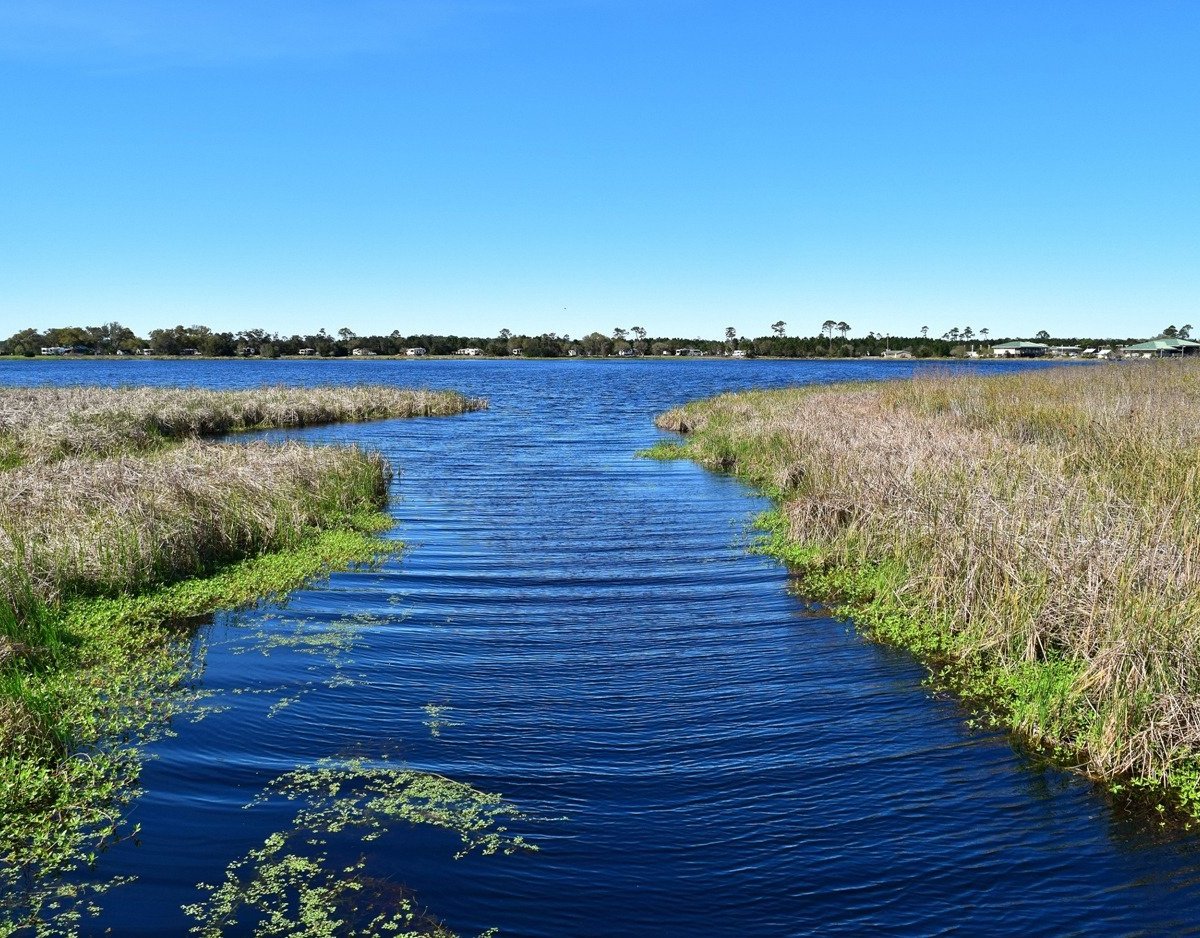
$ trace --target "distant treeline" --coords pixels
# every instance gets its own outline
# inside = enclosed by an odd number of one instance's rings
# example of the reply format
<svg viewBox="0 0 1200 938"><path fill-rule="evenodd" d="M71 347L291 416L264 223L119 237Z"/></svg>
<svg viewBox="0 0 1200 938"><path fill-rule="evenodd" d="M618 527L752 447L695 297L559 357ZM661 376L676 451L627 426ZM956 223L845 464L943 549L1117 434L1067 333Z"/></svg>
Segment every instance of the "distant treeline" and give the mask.
<svg viewBox="0 0 1200 938"><path fill-rule="evenodd" d="M357 354L404 355L409 348L420 348L430 355L454 355L462 349L478 349L482 355L540 357L602 357L621 354L670 355L689 350L717 356L738 351L759 356L793 358L879 356L887 350L906 350L917 358L962 356L1008 338L954 328L940 337L924 334L907 338L875 333L852 338L849 329L823 327L823 334L805 337L786 336L780 322L771 327L774 334L755 338L739 337L729 328L724 339L652 337L639 327L614 329L610 335L594 332L579 338L551 333L534 336L516 335L505 329L491 337L421 334L403 335L397 330L388 335L359 336L346 327L331 335L322 329L317 334L286 336L257 329L235 332L215 332L203 325L152 330L146 339L117 322L96 326L71 326L45 330L25 329L0 342L0 355L35 357L48 348L83 355L135 354L273 358L303 354L337 358ZM1033 338L1046 344L1106 348L1141 340L1085 337L1052 337L1043 331ZM1175 335L1174 326L1163 332Z"/></svg>

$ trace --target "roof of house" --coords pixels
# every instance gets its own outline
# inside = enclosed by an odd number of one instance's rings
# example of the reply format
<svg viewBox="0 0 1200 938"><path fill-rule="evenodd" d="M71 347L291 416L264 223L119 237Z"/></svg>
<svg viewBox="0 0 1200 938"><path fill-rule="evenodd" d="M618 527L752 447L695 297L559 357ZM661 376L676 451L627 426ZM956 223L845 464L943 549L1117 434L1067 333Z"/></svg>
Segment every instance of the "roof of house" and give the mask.
<svg viewBox="0 0 1200 938"><path fill-rule="evenodd" d="M1009 342L1001 343L991 346L995 349L1012 349L1031 348L1044 349L1048 347L1042 343L1022 341L1011 341Z"/></svg>
<svg viewBox="0 0 1200 938"><path fill-rule="evenodd" d="M1200 342L1176 338L1160 338L1126 347L1125 351L1146 351L1179 350L1186 348L1195 348L1200 347Z"/></svg>

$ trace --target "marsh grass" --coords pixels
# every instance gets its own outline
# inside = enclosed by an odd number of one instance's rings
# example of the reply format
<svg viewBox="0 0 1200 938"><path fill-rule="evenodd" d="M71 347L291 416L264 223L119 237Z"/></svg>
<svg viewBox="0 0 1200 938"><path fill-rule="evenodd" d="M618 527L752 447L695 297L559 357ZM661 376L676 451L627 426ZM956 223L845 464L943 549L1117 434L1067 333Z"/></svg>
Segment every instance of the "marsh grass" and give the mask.
<svg viewBox="0 0 1200 938"><path fill-rule="evenodd" d="M841 599L870 633L916 650L969 696L984 698L1000 719L1096 777L1170 790L1190 813L1200 814L1200 426L1200 363L1187 361L1044 370L990 377L928 373L910 381L725 395L662 414L659 427L688 433L687 454L709 467L736 473L777 497L780 511L769 527L768 548L796 564L810 593Z"/></svg>
<svg viewBox="0 0 1200 938"><path fill-rule="evenodd" d="M153 449L165 442L251 430L302 427L326 423L426 416L448 416L487 408L486 401L450 391L398 388L382 384L314 387L269 386L251 390L225 391L190 388L76 386L0 389L0 469L24 462L45 462L73 455L102 456Z"/></svg>

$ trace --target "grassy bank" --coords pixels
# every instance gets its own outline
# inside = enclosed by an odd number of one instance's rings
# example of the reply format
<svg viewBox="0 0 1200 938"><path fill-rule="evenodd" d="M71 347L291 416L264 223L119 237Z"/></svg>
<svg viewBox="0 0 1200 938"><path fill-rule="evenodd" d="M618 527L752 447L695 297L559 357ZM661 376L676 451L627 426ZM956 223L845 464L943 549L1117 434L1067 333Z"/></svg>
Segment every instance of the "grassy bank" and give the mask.
<svg viewBox="0 0 1200 938"><path fill-rule="evenodd" d="M365 388L272 389L227 394L192 390L71 388L0 391L0 426L10 457L0 483L0 935L53 917L60 928L87 907L89 892L62 877L83 866L119 831L122 808L134 794L140 757L129 741L151 737L188 701L187 687L199 671L189 637L173 621L289 590L330 570L368 559L393 546L372 533L391 522L383 514L391 470L381 456L352 448L312 447L296 443L231 445L198 440L199 435L338 420L453 413L485 406L461 395Z"/></svg>
<svg viewBox="0 0 1200 938"><path fill-rule="evenodd" d="M1173 796L1191 814L1200 814L1200 421L1200 363L1183 361L1038 371L989 378L931 373L908 381L724 395L661 415L658 426L689 435L677 454L743 477L779 500L766 546L796 566L807 592L841 602L870 635L912 649L961 692L981 701L999 721L1058 752L1063 761L1118 786L1126 781Z"/></svg>

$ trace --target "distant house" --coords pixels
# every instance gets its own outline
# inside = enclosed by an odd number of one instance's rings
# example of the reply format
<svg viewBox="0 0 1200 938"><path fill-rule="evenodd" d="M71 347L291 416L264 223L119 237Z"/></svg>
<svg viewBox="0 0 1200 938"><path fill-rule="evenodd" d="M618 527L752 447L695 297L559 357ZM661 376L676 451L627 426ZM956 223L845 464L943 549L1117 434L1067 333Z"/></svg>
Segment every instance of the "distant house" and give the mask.
<svg viewBox="0 0 1200 938"><path fill-rule="evenodd" d="M182 356L196 356L199 354L197 349L193 348L185 348L180 350L179 354Z"/></svg>
<svg viewBox="0 0 1200 938"><path fill-rule="evenodd" d="M1194 355L1200 353L1200 342L1176 338L1161 338L1125 347L1122 351L1124 356L1145 358L1164 357L1179 355Z"/></svg>
<svg viewBox="0 0 1200 938"><path fill-rule="evenodd" d="M1041 357L1047 354L1048 348L1045 344L1025 341L1013 341L993 345L992 350L994 357Z"/></svg>
<svg viewBox="0 0 1200 938"><path fill-rule="evenodd" d="M360 347L355 349L351 352L353 356L361 357L376 356L377 354L375 351Z"/></svg>
<svg viewBox="0 0 1200 938"><path fill-rule="evenodd" d="M692 357L702 357L708 353L694 348L684 348L682 349L676 349L675 356Z"/></svg>
<svg viewBox="0 0 1200 938"><path fill-rule="evenodd" d="M465 347L457 350L456 354L458 355L476 357L480 356L484 353L482 349L475 347Z"/></svg>
<svg viewBox="0 0 1200 938"><path fill-rule="evenodd" d="M308 347L298 349L298 355L303 356L316 356L316 349Z"/></svg>
<svg viewBox="0 0 1200 938"><path fill-rule="evenodd" d="M40 352L42 356L61 356L69 353L71 351L67 347L57 346L52 346L50 347L41 347Z"/></svg>
<svg viewBox="0 0 1200 938"><path fill-rule="evenodd" d="M885 349L881 354L884 359L911 359L913 356L911 350L907 349Z"/></svg>
<svg viewBox="0 0 1200 938"><path fill-rule="evenodd" d="M427 350L422 347L412 347L406 349L406 355L409 357L417 357L427 355Z"/></svg>
<svg viewBox="0 0 1200 938"><path fill-rule="evenodd" d="M745 350L739 349L733 351L731 357L734 358L740 358L744 359L750 357L748 352Z"/></svg>
<svg viewBox="0 0 1200 938"><path fill-rule="evenodd" d="M148 347L138 350L137 354L144 356L150 356L154 354L153 350Z"/></svg>
<svg viewBox="0 0 1200 938"><path fill-rule="evenodd" d="M523 357L523 349L519 348L513 348L510 353L512 356Z"/></svg>
<svg viewBox="0 0 1200 938"><path fill-rule="evenodd" d="M568 357L579 357L580 352L579 348L573 347L568 350Z"/></svg>
<svg viewBox="0 0 1200 938"><path fill-rule="evenodd" d="M1048 349L1049 354L1053 357L1079 357L1085 350L1079 346L1053 346Z"/></svg>
<svg viewBox="0 0 1200 938"><path fill-rule="evenodd" d="M640 353L633 349L622 349L617 352L618 357L639 357Z"/></svg>

